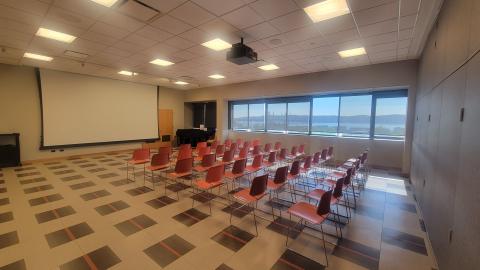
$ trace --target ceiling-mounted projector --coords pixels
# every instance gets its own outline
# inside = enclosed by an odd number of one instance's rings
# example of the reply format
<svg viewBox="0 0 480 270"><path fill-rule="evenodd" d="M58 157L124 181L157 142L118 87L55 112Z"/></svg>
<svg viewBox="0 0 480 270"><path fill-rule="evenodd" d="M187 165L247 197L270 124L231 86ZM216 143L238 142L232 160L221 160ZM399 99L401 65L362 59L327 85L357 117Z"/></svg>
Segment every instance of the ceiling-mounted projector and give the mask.
<svg viewBox="0 0 480 270"><path fill-rule="evenodd" d="M253 49L247 46L243 43L243 38L241 38L241 42L236 44L233 44L231 48L227 53L226 59L229 61L238 65L241 65L253 63L257 61L257 53L253 51Z"/></svg>

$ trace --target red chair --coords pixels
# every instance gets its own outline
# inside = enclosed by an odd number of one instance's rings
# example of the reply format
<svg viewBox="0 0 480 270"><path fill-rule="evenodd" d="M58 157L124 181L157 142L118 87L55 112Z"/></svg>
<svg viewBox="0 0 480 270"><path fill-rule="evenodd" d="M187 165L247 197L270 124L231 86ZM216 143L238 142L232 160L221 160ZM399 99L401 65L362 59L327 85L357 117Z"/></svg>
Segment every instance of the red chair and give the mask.
<svg viewBox="0 0 480 270"><path fill-rule="evenodd" d="M194 159L190 157L185 159L177 160L175 167L174 172L168 173L169 178L173 179L177 183L178 179L184 177L193 175L192 174L193 160ZM179 191L177 191L177 197L179 200ZM165 196L166 194L166 186L168 185L165 185Z"/></svg>
<svg viewBox="0 0 480 270"><path fill-rule="evenodd" d="M198 142L196 146L197 150L199 148L207 147L207 142Z"/></svg>
<svg viewBox="0 0 480 270"><path fill-rule="evenodd" d="M211 151L210 147L206 146L206 147L197 148L197 156L195 157L195 161L201 161L203 157L203 155L210 154L211 152Z"/></svg>
<svg viewBox="0 0 480 270"><path fill-rule="evenodd" d="M134 150L133 154L131 159L127 161L126 165L127 169L127 181L130 180L135 181L136 176L135 173L135 169L136 165L143 165L144 176L145 174L145 166L149 161L150 163L150 150L149 148L145 148L143 149L138 149ZM129 175L133 175L133 179L129 179ZM132 171L130 174L130 167L131 167Z"/></svg>
<svg viewBox="0 0 480 270"><path fill-rule="evenodd" d="M268 155L272 150L272 144L270 143L266 143L264 147L263 152L264 155Z"/></svg>
<svg viewBox="0 0 480 270"><path fill-rule="evenodd" d="M333 190L331 201L330 200L330 205L335 205L336 207L336 212L334 213L334 217L338 217L338 221L340 224L339 203L343 196L343 186L345 178L341 178L339 179L338 179ZM310 192L306 195L309 199L313 199L320 202L321 198L325 192L328 192L326 190L320 189L315 189ZM347 215L349 214L349 209L346 204L343 204L345 208ZM343 234L340 225L340 232L341 238ZM336 218L334 222L337 222ZM349 218L348 215L347 218Z"/></svg>
<svg viewBox="0 0 480 270"><path fill-rule="evenodd" d="M275 142L274 147L274 151L279 151L281 148L281 142Z"/></svg>
<svg viewBox="0 0 480 270"><path fill-rule="evenodd" d="M259 154L255 155L254 157L251 165L246 166L245 170L249 173L253 173L258 171L262 169L263 167L262 168L263 155Z"/></svg>
<svg viewBox="0 0 480 270"><path fill-rule="evenodd" d="M295 187L296 181L300 175L300 162L299 160L295 160L292 164L289 172L287 176L287 180L290 182L289 187L290 187L290 191L294 194L295 200L293 201L296 201L296 192Z"/></svg>
<svg viewBox="0 0 480 270"><path fill-rule="evenodd" d="M254 156L261 154L263 158L263 154L261 150L261 146L259 145L257 145L253 147L252 154Z"/></svg>
<svg viewBox="0 0 480 270"><path fill-rule="evenodd" d="M214 148L215 150L218 144L218 141L216 140L212 142L210 146L210 147L213 151Z"/></svg>
<svg viewBox="0 0 480 270"><path fill-rule="evenodd" d="M237 138L236 141L237 146L239 146L243 144L243 140L241 138Z"/></svg>
<svg viewBox="0 0 480 270"><path fill-rule="evenodd" d="M208 169L205 179L200 179L196 180L193 184L194 188L201 190L205 192L210 192L213 188L218 187L219 189L219 194L221 185L223 185L223 178L225 170L225 169L223 164L219 164ZM210 214L212 213L211 204L211 200L209 200L209 204ZM194 200L192 197L192 209L194 206L195 198Z"/></svg>
<svg viewBox="0 0 480 270"><path fill-rule="evenodd" d="M225 178L226 178L232 182L232 189L234 189L235 185L235 181L241 177L245 175L245 171L247 160L245 157L244 159L240 159L235 161L233 165L232 170L230 171L225 172ZM228 184L227 187L228 189Z"/></svg>
<svg viewBox="0 0 480 270"><path fill-rule="evenodd" d="M240 148L240 151L244 149L246 149L247 153L252 149L250 149L251 143L250 141L246 141L242 144L244 145Z"/></svg>
<svg viewBox="0 0 480 270"><path fill-rule="evenodd" d="M322 224L328 217L331 211L330 207L330 203L332 195L332 190L329 190L322 195L318 207L310 204L306 202L300 202L296 203L286 211L291 215L296 216L300 220L292 227L295 228L299 224L305 221L314 225L320 225L324 250L326 260L326 264L328 267L328 260L326 246L325 238ZM288 247L288 241L291 227L288 227L287 237L286 244Z"/></svg>
<svg viewBox="0 0 480 270"><path fill-rule="evenodd" d="M282 167L278 167L276 171L273 179L269 178L267 183L267 187L270 192L270 201L271 199L271 195L272 191L274 193L276 198L279 199L279 190L286 185L287 178L288 172L288 166L284 166ZM272 208L272 217L275 218L274 213L273 203L271 204ZM279 210L280 215L281 217L281 210ZM293 198L292 196L292 200L293 202Z"/></svg>
<svg viewBox="0 0 480 270"><path fill-rule="evenodd" d="M260 145L260 140L258 139L253 139L252 142L252 147L257 146L255 145Z"/></svg>
<svg viewBox="0 0 480 270"><path fill-rule="evenodd" d="M306 156L302 167L300 168L300 172L306 175L304 176L307 176L310 171L312 163L312 156Z"/></svg>
<svg viewBox="0 0 480 270"><path fill-rule="evenodd" d="M161 146L163 147L159 147L158 152L158 154L165 154L166 152L166 155L167 153L169 160L172 153L172 148L169 146Z"/></svg>
<svg viewBox="0 0 480 270"><path fill-rule="evenodd" d="M181 146L178 153L177 157L177 161L180 160L190 158L192 157L192 151L191 147L183 146L183 147ZM189 144L188 146L190 146Z"/></svg>
<svg viewBox="0 0 480 270"><path fill-rule="evenodd" d="M298 157L297 156L298 151L296 146L292 146L290 153L287 157L287 159L292 160Z"/></svg>
<svg viewBox="0 0 480 270"><path fill-rule="evenodd" d="M203 155L202 159L201 164L194 167L193 170L197 171L198 172L203 172L207 171L210 167L214 166L216 162L216 157L214 153L209 153L211 154L207 154Z"/></svg>
<svg viewBox="0 0 480 270"><path fill-rule="evenodd" d="M237 151L238 149L238 144L234 142L234 143L231 144L229 150L233 150L234 155Z"/></svg>
<svg viewBox="0 0 480 270"><path fill-rule="evenodd" d="M217 145L215 149L216 149L215 152L216 156L218 157L222 157L225 151L225 146L223 145Z"/></svg>
<svg viewBox="0 0 480 270"><path fill-rule="evenodd" d="M155 181L154 172L159 171L163 171L169 168L170 166L169 153L171 152L163 151L159 151L159 153L153 155L151 161L150 166L147 166L146 169L148 171L152 174L150 175L153 187L154 190L155 186ZM147 186L146 185L145 178L144 179L144 186Z"/></svg>
<svg viewBox="0 0 480 270"><path fill-rule="evenodd" d="M229 151L225 151L223 156L222 157L222 164L227 165L229 165L234 162L234 150L227 150Z"/></svg>
<svg viewBox="0 0 480 270"><path fill-rule="evenodd" d="M300 147L299 145L297 156L304 155L305 153L305 146L304 144L300 144Z"/></svg>
<svg viewBox="0 0 480 270"><path fill-rule="evenodd" d="M236 160L240 159L244 159L248 157L248 153L249 149L244 147L244 148L241 149L238 156L234 159Z"/></svg>
<svg viewBox="0 0 480 270"><path fill-rule="evenodd" d="M230 148L230 147L232 143L231 139L225 139L224 144L226 148Z"/></svg>
<svg viewBox="0 0 480 270"><path fill-rule="evenodd" d="M287 159L287 150L286 148L282 148L279 153L278 156L277 160L281 162L285 162Z"/></svg>
<svg viewBox="0 0 480 270"><path fill-rule="evenodd" d="M232 218L233 212L237 210L242 208L247 205L253 207L253 214L256 232L256 236L258 236L258 231L255 210L257 207L258 201L266 195L267 188L268 174L258 176L253 179L252 183L250 188L243 189L237 192L233 195L234 199L241 203L242 205L232 210L230 214L230 225L232 222Z"/></svg>
<svg viewBox="0 0 480 270"><path fill-rule="evenodd" d="M327 157L326 155L326 160L331 160L333 158L333 154L334 148L335 147L331 146L328 148Z"/></svg>
<svg viewBox="0 0 480 270"><path fill-rule="evenodd" d="M267 161L263 161L265 162L263 164L268 167L274 166L276 163L276 159L277 153L273 151L269 153Z"/></svg>

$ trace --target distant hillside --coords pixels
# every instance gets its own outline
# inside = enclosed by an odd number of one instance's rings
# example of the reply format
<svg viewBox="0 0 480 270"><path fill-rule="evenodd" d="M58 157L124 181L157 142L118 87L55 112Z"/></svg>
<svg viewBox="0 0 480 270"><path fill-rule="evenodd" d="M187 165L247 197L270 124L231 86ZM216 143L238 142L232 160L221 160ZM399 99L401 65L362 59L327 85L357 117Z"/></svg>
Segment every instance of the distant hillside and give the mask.
<svg viewBox="0 0 480 270"><path fill-rule="evenodd" d="M390 115L381 115L376 117L376 124L404 124L406 121L406 115L392 114ZM364 115L358 115L356 116L342 116L340 120L347 123L370 123L370 116ZM313 116L312 122L316 123L334 123L338 121L337 116L331 115L325 116ZM296 115L288 115L289 121L296 122L304 122L308 121L308 116ZM251 117L251 121L262 121L264 117L260 117ZM240 118L236 118L237 121L247 121L247 117L242 117ZM272 118L282 119L282 116L269 116Z"/></svg>

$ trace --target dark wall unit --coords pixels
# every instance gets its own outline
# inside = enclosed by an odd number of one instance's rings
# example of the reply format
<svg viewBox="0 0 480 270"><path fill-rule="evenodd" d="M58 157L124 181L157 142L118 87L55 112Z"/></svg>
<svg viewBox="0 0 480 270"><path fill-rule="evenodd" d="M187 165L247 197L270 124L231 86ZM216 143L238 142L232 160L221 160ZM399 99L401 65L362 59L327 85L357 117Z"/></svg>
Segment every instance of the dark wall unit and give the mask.
<svg viewBox="0 0 480 270"><path fill-rule="evenodd" d="M207 102L203 103L193 103L193 126L197 128L202 124L206 126L204 127L211 128L216 128L216 102Z"/></svg>
<svg viewBox="0 0 480 270"><path fill-rule="evenodd" d="M20 150L19 133L14 133L12 134L0 134L0 168L7 167L21 166L20 159Z"/></svg>

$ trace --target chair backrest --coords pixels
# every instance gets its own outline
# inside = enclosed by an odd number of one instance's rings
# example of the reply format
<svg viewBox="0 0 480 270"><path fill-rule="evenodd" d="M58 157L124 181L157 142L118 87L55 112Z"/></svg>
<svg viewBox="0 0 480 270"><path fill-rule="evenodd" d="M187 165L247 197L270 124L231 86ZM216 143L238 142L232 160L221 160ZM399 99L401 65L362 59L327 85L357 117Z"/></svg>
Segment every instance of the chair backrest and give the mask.
<svg viewBox="0 0 480 270"><path fill-rule="evenodd" d="M213 153L209 153L211 154L206 154L202 156L202 159L201 166L206 167L208 167L213 166L216 160L216 155Z"/></svg>
<svg viewBox="0 0 480 270"><path fill-rule="evenodd" d="M274 150L277 151L281 148L281 142L275 142L274 146Z"/></svg>
<svg viewBox="0 0 480 270"><path fill-rule="evenodd" d="M330 156L334 155L333 154L334 147L333 146L329 146L327 155Z"/></svg>
<svg viewBox="0 0 480 270"><path fill-rule="evenodd" d="M232 150L233 150L234 154L236 152L238 148L238 144L234 142L233 144L232 142L229 149Z"/></svg>
<svg viewBox="0 0 480 270"><path fill-rule="evenodd" d="M321 158L322 160L326 160L327 159L327 155L328 151L327 149L323 149L321 152Z"/></svg>
<svg viewBox="0 0 480 270"><path fill-rule="evenodd" d="M221 164L212 167L208 169L206 177L205 181L209 183L222 181L225 169L223 164Z"/></svg>
<svg viewBox="0 0 480 270"><path fill-rule="evenodd" d="M301 144L298 149L298 151L301 155L302 154L305 152L305 145L303 144Z"/></svg>
<svg viewBox="0 0 480 270"><path fill-rule="evenodd" d="M183 148L181 147L178 154L177 159L178 160L184 159L192 157L192 150L191 148L183 147Z"/></svg>
<svg viewBox="0 0 480 270"><path fill-rule="evenodd" d="M161 166L169 164L169 152L161 152L163 153L154 154L152 157L151 162L151 166Z"/></svg>
<svg viewBox="0 0 480 270"><path fill-rule="evenodd" d="M305 159L303 166L304 169L309 169L311 166L312 160L312 156L306 156Z"/></svg>
<svg viewBox="0 0 480 270"><path fill-rule="evenodd" d="M261 146L259 145L255 145L252 152L252 155L257 155L261 153Z"/></svg>
<svg viewBox="0 0 480 270"><path fill-rule="evenodd" d="M191 158L188 158L177 160L175 167L175 173L184 173L191 172L193 163L193 158L189 157Z"/></svg>
<svg viewBox="0 0 480 270"><path fill-rule="evenodd" d="M280 167L276 170L273 182L277 184L279 184L283 183L287 180L288 170L288 166L282 166L284 167Z"/></svg>
<svg viewBox="0 0 480 270"><path fill-rule="evenodd" d="M204 146L206 147L197 148L198 152L198 156L201 157L203 157L203 155L208 154L211 152L210 149L210 147L208 146Z"/></svg>
<svg viewBox="0 0 480 270"><path fill-rule="evenodd" d="M148 148L144 148L142 149L138 149L134 150L133 154L132 155L132 159L135 160L146 160L150 159L150 149Z"/></svg>
<svg viewBox="0 0 480 270"><path fill-rule="evenodd" d="M320 202L317 208L317 214L322 216L330 213L330 205L332 194L332 190L329 190L323 194L320 200Z"/></svg>
<svg viewBox="0 0 480 270"><path fill-rule="evenodd" d="M231 139L225 139L224 143L225 147L229 148L230 147L232 142Z"/></svg>
<svg viewBox="0 0 480 270"><path fill-rule="evenodd" d="M229 151L225 151L223 156L222 159L223 162L229 162L233 161L234 157L234 150L227 150Z"/></svg>
<svg viewBox="0 0 480 270"><path fill-rule="evenodd" d="M183 149L188 149L186 148L191 149L191 145L189 144L183 144L179 146L179 151L181 151Z"/></svg>
<svg viewBox="0 0 480 270"><path fill-rule="evenodd" d="M290 169L290 175L293 175L294 176L299 174L300 170L300 162L301 161L297 160L293 162Z"/></svg>
<svg viewBox="0 0 480 270"><path fill-rule="evenodd" d="M249 148L247 147L245 147L241 149L239 153L239 158L246 158L248 155Z"/></svg>
<svg viewBox="0 0 480 270"><path fill-rule="evenodd" d="M312 163L314 164L318 164L320 162L320 158L321 152L315 152L313 156L313 158Z"/></svg>
<svg viewBox="0 0 480 270"><path fill-rule="evenodd" d="M240 159L235 161L232 168L232 173L235 174L239 174L244 172L246 166L247 160L245 157L244 159Z"/></svg>
<svg viewBox="0 0 480 270"><path fill-rule="evenodd" d="M343 177L337 180L334 188L332 196L335 198L340 198L343 194L342 195L343 185L345 178Z"/></svg>
<svg viewBox="0 0 480 270"><path fill-rule="evenodd" d="M246 141L243 143L243 147L242 150L244 148L249 149L251 145L251 142L250 141Z"/></svg>
<svg viewBox="0 0 480 270"><path fill-rule="evenodd" d="M169 146L161 146L163 147L159 147L158 152L158 154L162 154L167 153L168 157L170 157L171 153L171 147Z"/></svg>
<svg viewBox="0 0 480 270"><path fill-rule="evenodd" d="M272 151L272 152L269 153L268 162L270 163L274 163L276 161L276 157L277 153Z"/></svg>
<svg viewBox="0 0 480 270"><path fill-rule="evenodd" d="M258 176L253 179L250 190L249 194L252 196L258 196L263 194L266 192L267 188L268 174L263 174L265 175Z"/></svg>
<svg viewBox="0 0 480 270"><path fill-rule="evenodd" d="M347 186L351 183L351 179L353 171L353 169L352 168L348 168L346 172L346 177L345 175L343 184Z"/></svg>
<svg viewBox="0 0 480 270"><path fill-rule="evenodd" d="M253 167L257 168L262 166L263 155L259 154L255 155L253 160L252 163L252 167Z"/></svg>
<svg viewBox="0 0 480 270"><path fill-rule="evenodd" d="M258 145L260 145L260 140L258 139L253 139L252 142L252 146L254 147Z"/></svg>
<svg viewBox="0 0 480 270"><path fill-rule="evenodd" d="M297 147L296 146L292 146L290 154L292 155L292 156L297 154Z"/></svg>
<svg viewBox="0 0 480 270"><path fill-rule="evenodd" d="M286 159L287 151L287 149L286 148L282 148L280 151L279 158L282 159Z"/></svg>
<svg viewBox="0 0 480 270"><path fill-rule="evenodd" d="M225 151L225 145L218 145L217 144L215 153L218 155L223 155Z"/></svg>
<svg viewBox="0 0 480 270"><path fill-rule="evenodd" d="M200 148L205 147L207 146L207 142L198 142L196 146L196 148Z"/></svg>
<svg viewBox="0 0 480 270"><path fill-rule="evenodd" d="M210 146L211 149L216 149L217 145L218 145L218 141L216 140L212 142Z"/></svg>
<svg viewBox="0 0 480 270"><path fill-rule="evenodd" d="M236 140L236 144L239 146L240 145L242 145L243 141L241 138L237 138Z"/></svg>
<svg viewBox="0 0 480 270"><path fill-rule="evenodd" d="M264 153L269 153L271 151L272 147L271 143L266 143L264 147Z"/></svg>
<svg viewBox="0 0 480 270"><path fill-rule="evenodd" d="M361 159L361 163L362 165L365 164L366 161L368 157L368 152L366 151L364 152L363 153Z"/></svg>

